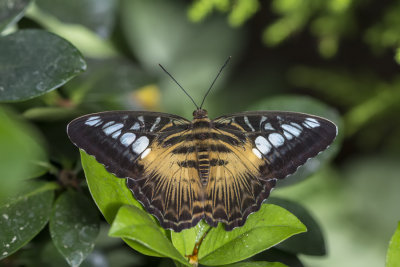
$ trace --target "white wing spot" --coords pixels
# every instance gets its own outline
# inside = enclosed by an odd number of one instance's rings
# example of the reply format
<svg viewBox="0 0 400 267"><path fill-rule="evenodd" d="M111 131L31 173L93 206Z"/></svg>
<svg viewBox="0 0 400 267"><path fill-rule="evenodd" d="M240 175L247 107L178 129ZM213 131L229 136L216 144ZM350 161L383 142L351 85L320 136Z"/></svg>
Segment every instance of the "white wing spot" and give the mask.
<svg viewBox="0 0 400 267"><path fill-rule="evenodd" d="M120 140L121 144L127 147L132 144L135 140L136 139L136 135L133 133L128 132L128 133L123 134L120 138Z"/></svg>
<svg viewBox="0 0 400 267"><path fill-rule="evenodd" d="M275 133L271 133L268 137L268 139L271 143L273 146L278 147L283 145L285 140L283 136L281 134Z"/></svg>
<svg viewBox="0 0 400 267"><path fill-rule="evenodd" d="M262 159L262 155L258 149L257 148L253 148L252 151L259 159Z"/></svg>
<svg viewBox="0 0 400 267"><path fill-rule="evenodd" d="M98 123L101 122L101 119L95 119L89 120L90 118L85 122L86 125L93 126ZM91 118L93 118L92 116Z"/></svg>
<svg viewBox="0 0 400 267"><path fill-rule="evenodd" d="M300 130L303 129L299 124L292 122L290 124Z"/></svg>
<svg viewBox="0 0 400 267"><path fill-rule="evenodd" d="M118 138L121 133L121 130L116 131L115 133L113 133L111 137L115 139Z"/></svg>
<svg viewBox="0 0 400 267"><path fill-rule="evenodd" d="M305 127L310 128L315 128L320 126L320 124L316 119L312 118L306 118L303 124Z"/></svg>
<svg viewBox="0 0 400 267"><path fill-rule="evenodd" d="M142 152L141 159L145 158L151 151L151 148L147 148L143 153Z"/></svg>
<svg viewBox="0 0 400 267"><path fill-rule="evenodd" d="M103 125L103 129L104 129L109 126L110 126L116 122L114 121L109 121L111 122L107 122L107 123Z"/></svg>
<svg viewBox="0 0 400 267"><path fill-rule="evenodd" d="M123 127L123 124L121 123L118 123L114 124L106 128L105 129L103 125L103 131L106 135L110 135L110 134L115 132L119 130Z"/></svg>
<svg viewBox="0 0 400 267"><path fill-rule="evenodd" d="M252 125L251 125L247 116L244 116L244 120L247 126L254 132L255 130Z"/></svg>
<svg viewBox="0 0 400 267"><path fill-rule="evenodd" d="M132 144L132 149L134 153L139 154L143 152L147 147L149 144L149 139L147 137L143 136L139 138Z"/></svg>
<svg viewBox="0 0 400 267"><path fill-rule="evenodd" d="M276 130L272 127L271 123L267 123L264 125L264 129L267 130Z"/></svg>
<svg viewBox="0 0 400 267"><path fill-rule="evenodd" d="M135 124L129 129L134 130L139 130L140 128L140 124L137 122L133 123Z"/></svg>
<svg viewBox="0 0 400 267"><path fill-rule="evenodd" d="M139 116L138 119L140 122L144 123L144 117L143 116Z"/></svg>
<svg viewBox="0 0 400 267"><path fill-rule="evenodd" d="M294 136L288 132L284 130L283 132L287 140L291 140Z"/></svg>
<svg viewBox="0 0 400 267"><path fill-rule="evenodd" d="M160 116L159 118L158 116L155 121L150 130L150 132L153 132L161 120Z"/></svg>
<svg viewBox="0 0 400 267"><path fill-rule="evenodd" d="M266 154L270 152L271 148L272 148L270 143L267 140L267 139L262 136L258 136L255 140L255 144L258 150L265 155Z"/></svg>
<svg viewBox="0 0 400 267"><path fill-rule="evenodd" d="M96 120L100 118L100 116L93 116L89 117L86 121L88 122L94 120Z"/></svg>
<svg viewBox="0 0 400 267"><path fill-rule="evenodd" d="M286 137L290 140L291 138L288 137L287 133L289 133L291 137L293 136L298 137L301 133L302 131L297 128L287 124L282 124L282 126L280 126L284 129L284 133Z"/></svg>
<svg viewBox="0 0 400 267"><path fill-rule="evenodd" d="M262 123L267 120L267 117L263 116L262 116L260 120L259 128L260 127L261 128Z"/></svg>

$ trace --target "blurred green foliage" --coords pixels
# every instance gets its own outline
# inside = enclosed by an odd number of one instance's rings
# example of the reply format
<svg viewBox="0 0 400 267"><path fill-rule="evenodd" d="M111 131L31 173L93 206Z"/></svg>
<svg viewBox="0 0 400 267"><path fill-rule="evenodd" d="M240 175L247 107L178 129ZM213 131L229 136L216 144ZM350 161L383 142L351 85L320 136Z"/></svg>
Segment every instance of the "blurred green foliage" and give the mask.
<svg viewBox="0 0 400 267"><path fill-rule="evenodd" d="M233 112L258 109L277 109L308 112L330 118L339 125L339 136L331 148L306 164L296 174L279 184L270 201L290 211L306 225L310 232L297 235L280 244L260 253L266 246L250 252L244 249L229 257L245 258L254 255L248 260L231 266L380 266L385 258L388 267L399 265L398 230L392 235L400 216L399 172L400 132L400 79L399 75L400 51L400 1L312 0L201 0L185 1L95 0L51 1L5 0L0 3L0 189L0 265L9 266L118 266L174 266L173 260L157 257L174 255L175 265L184 265L185 255L191 249L200 229L196 228L183 234L170 232L158 227L152 216L149 225L158 231L164 247L174 252L157 251L140 242L157 240L153 234L137 239L133 232L117 227L135 223L141 208L120 179L95 179L110 176L93 159L82 154L87 181L84 176L77 149L68 141L65 130L68 121L82 114L113 109L133 109L160 110L190 118L194 108L191 102L156 65L163 64L198 102L224 60L231 55L232 59L208 98L205 106L211 117ZM210 257L204 256L204 263L225 264L227 252L216 243L207 245ZM92 196L108 223L112 224L111 235L125 238L126 245L118 238L108 237L109 227L92 203ZM229 243L233 252L238 243ZM252 241L252 250L259 244ZM282 213L293 215L279 207Z"/></svg>

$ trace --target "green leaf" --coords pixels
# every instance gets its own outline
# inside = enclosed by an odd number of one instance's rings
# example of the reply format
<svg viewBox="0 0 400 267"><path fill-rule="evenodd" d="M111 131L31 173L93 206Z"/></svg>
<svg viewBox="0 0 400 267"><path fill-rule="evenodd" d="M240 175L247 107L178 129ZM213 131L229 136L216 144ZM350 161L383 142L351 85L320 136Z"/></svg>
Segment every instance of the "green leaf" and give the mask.
<svg viewBox="0 0 400 267"><path fill-rule="evenodd" d="M183 256L190 255L193 253L193 250L197 242L199 242L202 237L210 228L210 226L202 220L194 227L187 229L184 230L178 233L178 232L171 231L171 240L174 246Z"/></svg>
<svg viewBox="0 0 400 267"><path fill-rule="evenodd" d="M187 266L191 266L188 262L174 247L169 240L159 228L154 223L146 212L134 206L122 206L120 209L110 229L109 235L111 236L131 239L155 251L164 257L168 257L181 263Z"/></svg>
<svg viewBox="0 0 400 267"><path fill-rule="evenodd" d="M292 95L285 95L268 98L267 100L261 101L250 107L249 110L279 110L299 112L311 114L326 118L334 122L338 127L338 136L330 147L314 158L310 159L293 174L283 180L278 181L279 186L292 184L303 180L308 177L313 173L319 170L324 164L328 162L338 153L343 135L343 124L337 112L325 104L315 99L309 97Z"/></svg>
<svg viewBox="0 0 400 267"><path fill-rule="evenodd" d="M94 157L87 155L85 152L81 151L82 164L86 177L90 192L100 210L104 216L108 223L112 223L119 209L125 205L131 205L143 210L142 204L135 200L130 190L127 188L125 179L118 178L106 171L103 165L97 162ZM126 239L124 241L134 249L146 255L160 257L164 256L134 240ZM166 233L164 229L158 226L161 232ZM156 226L156 219L152 216L153 222Z"/></svg>
<svg viewBox="0 0 400 267"><path fill-rule="evenodd" d="M137 207L143 209L140 203L136 200L134 198L130 190L127 188L125 179L118 178L106 171L103 165L97 162L95 158L80 150L81 154L82 165L84 170L90 191L97 205L103 214L106 220L110 223L113 221L119 209L125 205L132 205Z"/></svg>
<svg viewBox="0 0 400 267"><path fill-rule="evenodd" d="M43 147L42 139L38 132L29 124L22 120L10 110L4 108L0 106L0 174L0 204L8 196L12 195L20 187L20 183L25 179L36 177L43 174L47 169L46 165L48 161L46 152Z"/></svg>
<svg viewBox="0 0 400 267"><path fill-rule="evenodd" d="M396 230L390 241L389 246L389 247L386 258L386 267L398 267L400 262L400 222L399 222Z"/></svg>
<svg viewBox="0 0 400 267"><path fill-rule="evenodd" d="M27 7L31 2L31 0L3 0L1 1L0 2L0 32L7 27L15 23L21 19Z"/></svg>
<svg viewBox="0 0 400 267"><path fill-rule="evenodd" d="M79 266L86 257L90 254L94 247L99 231L99 218L96 209L92 203L83 194L70 190L65 192L59 197L55 203L50 220L50 234L57 249L64 257L70 266Z"/></svg>
<svg viewBox="0 0 400 267"><path fill-rule="evenodd" d="M60 37L51 33L41 30L22 30L0 38L0 70L0 102L21 101L33 98L44 94L61 86L78 74L86 69L86 64L82 56L78 50L68 42Z"/></svg>
<svg viewBox="0 0 400 267"><path fill-rule="evenodd" d="M111 0L71 0L67 1L61 0L36 0L36 4L44 11L55 16L64 22L74 24L82 24L95 32L99 35L104 38L109 36L113 27L117 1Z"/></svg>
<svg viewBox="0 0 400 267"><path fill-rule="evenodd" d="M295 215L307 228L307 232L296 235L281 243L275 247L295 254L299 253L308 255L321 256L325 255L326 253L325 243L322 231L318 224L309 212L302 206L292 201L282 199L273 197L268 199L268 203L277 205L286 209Z"/></svg>
<svg viewBox="0 0 400 267"><path fill-rule="evenodd" d="M47 223L50 216L54 195L53 190L58 187L53 183L45 183L29 182L25 188L29 188L29 190L25 190L17 197L9 200L7 204L0 206L0 244L3 244L0 248L0 259L7 257L16 251L27 243L39 233Z"/></svg>
<svg viewBox="0 0 400 267"><path fill-rule="evenodd" d="M220 265L232 263L243 260L269 248L281 242L292 235L307 231L306 227L292 214L286 210L278 206L270 204L264 204L258 212L254 213L249 216L245 225L228 232L224 230L224 226L221 224L216 228L214 228L208 233L200 247L199 252L199 263L206 265Z"/></svg>
<svg viewBox="0 0 400 267"><path fill-rule="evenodd" d="M256 261L252 262L241 262L227 265L223 265L223 267L284 267L287 265L277 262L273 262L259 261Z"/></svg>

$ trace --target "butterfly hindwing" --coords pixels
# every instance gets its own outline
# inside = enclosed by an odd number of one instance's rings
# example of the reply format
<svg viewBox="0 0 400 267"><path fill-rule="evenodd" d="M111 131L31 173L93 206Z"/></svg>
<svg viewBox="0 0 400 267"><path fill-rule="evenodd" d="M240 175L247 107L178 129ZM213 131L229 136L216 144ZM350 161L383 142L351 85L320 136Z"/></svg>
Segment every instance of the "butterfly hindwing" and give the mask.
<svg viewBox="0 0 400 267"><path fill-rule="evenodd" d="M185 148L195 146L190 137L190 130L181 130L170 134L159 134L150 147L151 151L149 155L138 161L143 167L142 173L133 178L128 178L128 186L132 191L137 199L139 198L148 211L158 218L159 222L164 228L171 229L178 231L195 226L203 217L203 200L204 198L202 186L200 182L199 173L196 164L196 153Z"/></svg>
<svg viewBox="0 0 400 267"><path fill-rule="evenodd" d="M236 227L243 225L246 219L249 214L258 210L263 200L267 198L271 190L275 185L275 180L262 180L260 176L260 168L265 162L252 153L252 148L251 139L244 134L232 133L214 129L213 130L226 137L218 140L214 140L216 146L225 148L218 152L210 152L210 176L206 187L205 214L205 219L211 226L217 226L218 222L223 222L227 230L231 230Z"/></svg>

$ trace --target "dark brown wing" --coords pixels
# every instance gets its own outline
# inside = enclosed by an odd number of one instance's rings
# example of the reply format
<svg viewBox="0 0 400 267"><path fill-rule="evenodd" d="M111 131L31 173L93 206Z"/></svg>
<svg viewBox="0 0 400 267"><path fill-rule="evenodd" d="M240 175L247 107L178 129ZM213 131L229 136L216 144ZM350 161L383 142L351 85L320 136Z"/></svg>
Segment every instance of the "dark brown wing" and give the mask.
<svg viewBox="0 0 400 267"><path fill-rule="evenodd" d="M219 222L225 223L227 231L243 225L249 214L258 210L264 200L268 197L271 190L275 185L276 179L281 179L293 173L310 158L327 148L333 141L337 133L337 127L328 120L315 116L301 113L285 112L266 112L246 112L218 118L213 121L215 131L227 137L216 141L218 145L224 147L224 152L213 153L210 158L215 159L215 164L211 164L210 177L206 192L205 214L207 222L214 226Z"/></svg>
<svg viewBox="0 0 400 267"><path fill-rule="evenodd" d="M67 131L70 138L75 145L89 154L95 156L98 162L102 163L108 171L121 178L127 178L127 186L133 193L136 199L142 203L146 210L155 216L163 227L178 231L195 225L203 216L203 197L198 172L192 168L183 168L182 163L195 161L195 154L189 150L183 154L172 153L175 150L179 150L182 145L192 141L179 138L190 130L190 122L177 116L162 113L113 111L87 115L74 120L68 126Z"/></svg>

